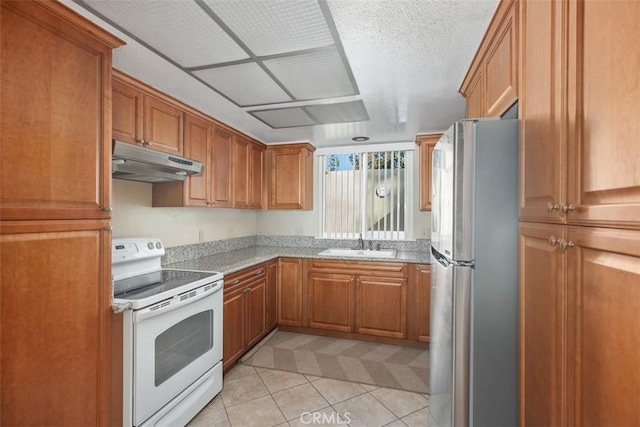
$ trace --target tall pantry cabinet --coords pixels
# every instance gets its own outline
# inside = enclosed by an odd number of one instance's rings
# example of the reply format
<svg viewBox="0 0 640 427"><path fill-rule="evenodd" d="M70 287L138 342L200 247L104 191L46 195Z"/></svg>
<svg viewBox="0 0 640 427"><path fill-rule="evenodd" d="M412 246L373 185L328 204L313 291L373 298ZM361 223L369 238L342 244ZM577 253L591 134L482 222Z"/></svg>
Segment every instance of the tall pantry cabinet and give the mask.
<svg viewBox="0 0 640 427"><path fill-rule="evenodd" d="M0 425L110 425L110 302L111 298L110 259L111 50L123 43L57 2L1 1L0 107Z"/></svg>
<svg viewBox="0 0 640 427"><path fill-rule="evenodd" d="M521 119L520 210L520 425L640 425L640 369L637 360L640 348L640 159L640 52L637 48L640 32L640 2L558 1L520 1L520 83L519 114Z"/></svg>

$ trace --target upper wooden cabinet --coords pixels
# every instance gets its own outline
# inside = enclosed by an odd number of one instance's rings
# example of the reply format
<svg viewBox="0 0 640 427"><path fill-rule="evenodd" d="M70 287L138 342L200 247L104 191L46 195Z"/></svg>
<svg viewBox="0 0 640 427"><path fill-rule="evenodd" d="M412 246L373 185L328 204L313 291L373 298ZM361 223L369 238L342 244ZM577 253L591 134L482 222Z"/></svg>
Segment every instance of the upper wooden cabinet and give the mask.
<svg viewBox="0 0 640 427"><path fill-rule="evenodd" d="M480 117L499 117L518 99L518 72L517 68L518 52L518 0L505 0L500 3L463 82L460 91L467 100L467 117L471 118Z"/></svg>
<svg viewBox="0 0 640 427"><path fill-rule="evenodd" d="M252 209L263 209L265 205L264 201L265 199L266 191L264 183L265 157L266 147L261 144L251 143L249 147L249 203L248 207Z"/></svg>
<svg viewBox="0 0 640 427"><path fill-rule="evenodd" d="M0 77L0 168L2 175L0 182L0 218L5 219L34 219L109 218L111 150L110 141L111 104L109 95L111 91L111 49L123 43L96 27L92 30L85 30L86 21L74 14L71 18L65 17L66 12L53 12L57 7L44 2L3 1L1 22Z"/></svg>
<svg viewBox="0 0 640 427"><path fill-rule="evenodd" d="M264 155L266 148L262 145L251 141L246 138L237 135L234 137L233 156L233 178L232 187L234 208L262 209L264 191L263 187Z"/></svg>
<svg viewBox="0 0 640 427"><path fill-rule="evenodd" d="M163 94L148 87L142 87L140 83L114 69L113 90L113 138L121 141L144 146L160 151L177 154L183 154L183 137L184 111L174 106L170 100L165 99Z"/></svg>
<svg viewBox="0 0 640 427"><path fill-rule="evenodd" d="M521 7L521 97L519 108L521 121L520 218L524 220L636 228L640 226L640 169L637 162L640 157L640 127L632 125L640 114L640 107L636 101L640 95L638 80L640 60L628 57L640 36L640 3L634 2L522 2Z"/></svg>
<svg viewBox="0 0 640 427"><path fill-rule="evenodd" d="M436 144L442 135L443 134L434 134L430 135L418 135L416 138L416 143L419 147L419 210L431 211L432 191L432 181L431 177L432 171L432 165L433 151Z"/></svg>
<svg viewBox="0 0 640 427"><path fill-rule="evenodd" d="M268 209L292 209L311 210L313 206L313 154L315 147L308 143L272 145L267 149L269 159L268 164L269 169L268 204Z"/></svg>

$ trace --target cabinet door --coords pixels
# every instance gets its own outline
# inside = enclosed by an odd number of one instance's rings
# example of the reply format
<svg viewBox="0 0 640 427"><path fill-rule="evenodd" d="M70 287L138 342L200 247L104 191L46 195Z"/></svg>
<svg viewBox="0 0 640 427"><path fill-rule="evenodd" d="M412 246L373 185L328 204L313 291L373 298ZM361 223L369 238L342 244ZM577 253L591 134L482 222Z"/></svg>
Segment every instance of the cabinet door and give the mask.
<svg viewBox="0 0 640 427"><path fill-rule="evenodd" d="M565 275L565 259L557 243L560 239L566 240L565 226L543 224L521 223L519 229L519 258L520 364L520 425L529 426L555 426L566 425L565 420L566 403L563 392L566 385L564 381L566 371L563 362L566 356L564 319L566 315L565 305L567 297Z"/></svg>
<svg viewBox="0 0 640 427"><path fill-rule="evenodd" d="M640 232L582 227L570 227L568 234L569 246L566 252L568 261L571 304L572 311L569 322L572 340L570 344L571 366L573 370L574 386L570 388L570 401L573 405L573 420L569 419L567 425L640 425L640 370L638 366L638 356L640 349Z"/></svg>
<svg viewBox="0 0 640 427"><path fill-rule="evenodd" d="M566 2L556 0L543 2L533 1L520 2L520 98L519 102L520 130L520 188L519 215L521 220L542 220L548 222L563 222L560 206L566 199L566 137L563 131L563 101L566 95L563 82L563 71L564 63L562 41L563 28L566 15Z"/></svg>
<svg viewBox="0 0 640 427"><path fill-rule="evenodd" d="M309 327L347 332L354 332L355 284L355 277L352 275L311 273L308 276L308 295Z"/></svg>
<svg viewBox="0 0 640 427"><path fill-rule="evenodd" d="M112 119L112 134L113 138L124 142L133 143L139 143L142 137L143 119L143 97L142 92L126 84L114 79L112 82L112 108L113 112Z"/></svg>
<svg viewBox="0 0 640 427"><path fill-rule="evenodd" d="M486 54L485 65L486 92L485 96L486 116L493 117L500 117L517 99L517 56L516 33L517 29L516 16L516 10L517 2L512 1L497 30Z"/></svg>
<svg viewBox="0 0 640 427"><path fill-rule="evenodd" d="M258 342L266 333L266 277L260 279L249 283L245 289L246 317L246 348L248 349Z"/></svg>
<svg viewBox="0 0 640 427"><path fill-rule="evenodd" d="M640 35L640 2L634 1L600 2L596 1L570 1L569 54L569 174L568 178L569 192L567 204L575 209L567 214L568 223L613 225L623 227L640 227L640 102L640 53L637 46Z"/></svg>
<svg viewBox="0 0 640 427"><path fill-rule="evenodd" d="M302 297L303 277L302 260L297 258L280 258L278 261L278 324L293 326L302 326Z"/></svg>
<svg viewBox="0 0 640 427"><path fill-rule="evenodd" d="M233 202L232 197L232 178L233 138L231 133L223 129L215 127L212 146L212 156L213 168L212 172L213 176L213 202L216 207L232 207Z"/></svg>
<svg viewBox="0 0 640 427"><path fill-rule="evenodd" d="M467 92L465 95L466 99L466 114L467 118L480 118L485 116L484 111L484 104L483 99L484 95L483 84L484 81L482 63L475 72L475 75L472 79Z"/></svg>
<svg viewBox="0 0 640 427"><path fill-rule="evenodd" d="M313 164L313 153L305 147L279 147L271 150L270 159L269 209L312 209L313 178L312 174Z"/></svg>
<svg viewBox="0 0 640 427"><path fill-rule="evenodd" d="M109 213L102 210L110 205L110 169L111 149L110 138L111 104L110 99L111 49L91 37L90 30L81 30L63 17L66 12L48 15L45 9L57 6L35 2L2 2L0 33L1 41L0 66L0 168L2 175L0 182L0 218L5 219L34 219L109 218Z"/></svg>
<svg viewBox="0 0 640 427"><path fill-rule="evenodd" d="M249 141L236 135L233 139L233 208L247 208L249 203Z"/></svg>
<svg viewBox="0 0 640 427"><path fill-rule="evenodd" d="M419 196L419 209L429 211L431 210L431 201L432 197L431 184L432 165L433 151L435 146L442 134L437 134L433 135L422 135L417 137L417 141L419 145L420 164L419 165L420 170L419 179L419 187L420 191Z"/></svg>
<svg viewBox="0 0 640 427"><path fill-rule="evenodd" d="M431 285L430 267L427 265L416 266L416 276L415 280L416 292L417 317L416 324L416 339L421 342L429 342L430 332L430 307L431 301L430 297Z"/></svg>
<svg viewBox="0 0 640 427"><path fill-rule="evenodd" d="M268 331L277 326L277 275L277 261L275 260L269 262L267 266L266 289L266 327Z"/></svg>
<svg viewBox="0 0 640 427"><path fill-rule="evenodd" d="M249 207L252 209L263 209L264 189L263 183L264 167L264 157L265 149L259 145L251 143L250 146L249 171Z"/></svg>
<svg viewBox="0 0 640 427"><path fill-rule="evenodd" d="M110 233L103 231L109 221L81 221L51 224L31 221L3 225L3 233L0 237L0 307L2 330L0 337L0 357L2 361L0 424L5 425L108 425L111 368L110 339L110 304L111 298L110 275Z"/></svg>
<svg viewBox="0 0 640 427"><path fill-rule="evenodd" d="M407 279L359 276L356 281L356 332L366 334L397 338L406 338L407 318L406 311L407 299L406 295Z"/></svg>
<svg viewBox="0 0 640 427"><path fill-rule="evenodd" d="M244 286L231 288L228 292L225 290L223 310L223 367L226 371L244 352L246 339L244 323L246 318L244 298L245 290Z"/></svg>
<svg viewBox="0 0 640 427"><path fill-rule="evenodd" d="M211 196L211 152L212 126L207 122L187 114L185 117L185 147L184 153L186 157L199 161L203 164L203 172L197 176L190 176L185 182L187 190L185 204L188 206L208 206Z"/></svg>
<svg viewBox="0 0 640 427"><path fill-rule="evenodd" d="M183 129L184 115L183 111L173 106L168 103L153 96L145 94L144 99L144 140L152 149L174 154L183 154Z"/></svg>

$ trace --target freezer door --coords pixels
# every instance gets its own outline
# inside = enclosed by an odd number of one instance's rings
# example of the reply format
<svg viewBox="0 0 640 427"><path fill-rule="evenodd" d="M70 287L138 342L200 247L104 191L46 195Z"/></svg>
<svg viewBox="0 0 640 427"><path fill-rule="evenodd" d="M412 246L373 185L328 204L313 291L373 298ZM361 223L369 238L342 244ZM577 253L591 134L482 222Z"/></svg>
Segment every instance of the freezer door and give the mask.
<svg viewBox="0 0 640 427"><path fill-rule="evenodd" d="M454 265L445 257L432 248L431 263L431 315L430 346L430 411L433 423L439 427L464 426L469 425L470 343L470 308L472 273L472 268Z"/></svg>
<svg viewBox="0 0 640 427"><path fill-rule="evenodd" d="M473 220L475 212L474 199L474 186L475 166L474 155L475 133L476 120L467 120L455 123L441 138L434 148L432 169L433 173L432 227L431 244L437 251L452 259L460 261L473 261Z"/></svg>

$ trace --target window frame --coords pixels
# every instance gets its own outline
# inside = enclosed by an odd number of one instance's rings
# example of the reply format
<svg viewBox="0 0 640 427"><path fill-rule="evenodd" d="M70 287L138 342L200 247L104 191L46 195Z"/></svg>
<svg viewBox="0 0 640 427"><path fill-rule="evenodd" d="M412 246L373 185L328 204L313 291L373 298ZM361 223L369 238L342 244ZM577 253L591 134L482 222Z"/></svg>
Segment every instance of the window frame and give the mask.
<svg viewBox="0 0 640 427"><path fill-rule="evenodd" d="M363 238L377 240L397 241L410 240L413 233L413 208L415 204L416 196L414 190L414 168L416 145L412 142L399 142L360 146L356 145L320 148L316 151L317 159L317 171L319 199L319 217L318 230L319 238L332 239L358 239L358 234L344 233L340 235L325 235L324 225L326 216L325 205L325 187L324 172L325 158L330 155L350 154L354 153L359 155L376 152L405 151L405 179L404 222L405 226L404 232L372 231L365 236L363 232ZM396 233L402 234L398 237L392 238ZM392 236L388 237L391 232Z"/></svg>

